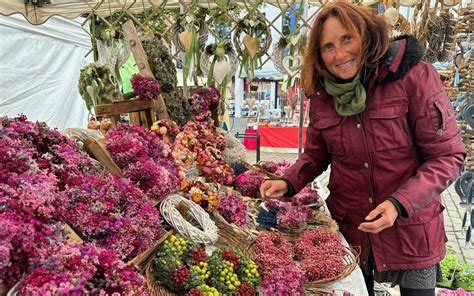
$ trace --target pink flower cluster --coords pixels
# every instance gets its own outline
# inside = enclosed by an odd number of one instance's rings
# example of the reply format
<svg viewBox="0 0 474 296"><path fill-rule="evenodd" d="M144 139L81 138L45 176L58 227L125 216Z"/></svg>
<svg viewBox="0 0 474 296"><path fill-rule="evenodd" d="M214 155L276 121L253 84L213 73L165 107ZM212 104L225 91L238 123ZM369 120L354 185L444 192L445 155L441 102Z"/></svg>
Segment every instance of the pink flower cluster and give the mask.
<svg viewBox="0 0 474 296"><path fill-rule="evenodd" d="M150 132L141 127L124 124L119 124L116 128L108 132L106 136L106 144L108 149L111 153L113 158L124 171L124 175L137 185L149 198L160 200L179 188L180 180L178 168L175 164L171 151L171 147L163 142L156 132Z"/></svg>
<svg viewBox="0 0 474 296"><path fill-rule="evenodd" d="M262 162L261 164L265 170L280 177L284 175L287 169L292 165L289 161L284 160L282 161L276 162L272 161Z"/></svg>
<svg viewBox="0 0 474 296"><path fill-rule="evenodd" d="M299 193L294 196L290 198L283 198L282 201L286 202L290 202L292 206L299 207L309 205L313 205L319 202L320 201L320 197L316 190L306 187L304 187Z"/></svg>
<svg viewBox="0 0 474 296"><path fill-rule="evenodd" d="M126 179L117 177L109 173L104 173L98 176L94 175L84 175L82 184L74 188L68 188L65 192L69 201L62 206L63 217L68 222L89 241L94 242L97 246L106 247L115 251L121 259L128 261L150 247L163 234L162 223L158 210L154 208L151 201L144 196L142 192Z"/></svg>
<svg viewBox="0 0 474 296"><path fill-rule="evenodd" d="M304 281L304 276L302 271L297 266L293 264L294 265L281 265L275 269L271 271L270 275L263 278L261 282L262 295L288 295L295 296L304 295L303 285Z"/></svg>
<svg viewBox="0 0 474 296"><path fill-rule="evenodd" d="M303 286L305 282L302 270L298 268L293 260L293 246L281 233L275 232L262 232L256 239L255 245L256 257L256 261L263 276L261 286L264 295L303 295Z"/></svg>
<svg viewBox="0 0 474 296"><path fill-rule="evenodd" d="M30 151L23 153L31 154L39 169L54 173L60 181L59 185L60 191L67 186L74 186L79 182L83 173L91 173L95 172L93 165L86 154L78 150L75 144L57 131L51 129L44 123L37 122L33 123L28 121L25 115L15 118L0 118L0 134L4 134L13 141L22 141L21 146Z"/></svg>
<svg viewBox="0 0 474 296"><path fill-rule="evenodd" d="M20 212L19 211L0 211L0 286L12 286L22 277L23 273L27 272L29 261L34 260L35 257L46 257L55 251L58 247L66 242L65 236L62 234L61 229L54 225L48 225L30 215Z"/></svg>
<svg viewBox="0 0 474 296"><path fill-rule="evenodd" d="M257 197L259 190L261 184L266 177L266 174L259 171L254 170L250 170L243 173L236 177L235 182L235 186L236 190L240 192L242 195L255 198Z"/></svg>
<svg viewBox="0 0 474 296"><path fill-rule="evenodd" d="M346 266L343 260L343 256L345 253L341 240L337 235L329 230L320 228L305 231L293 245L280 233L263 232L256 239L255 247L256 255L256 260L262 272L264 277L261 284L263 290L273 292L270 294L288 295L285 287L292 287L292 290L299 291L306 282L309 282L332 278L342 273ZM299 268L294 260L295 259L301 262ZM295 274L305 275L298 278ZM293 274L293 278L284 274ZM278 286L282 282L286 284L283 286ZM284 272L281 269L286 268Z"/></svg>
<svg viewBox="0 0 474 296"><path fill-rule="evenodd" d="M197 120L200 121L206 120L211 114L211 110L217 107L221 95L218 89L214 87L204 87L196 92L192 97L191 102L192 110L195 115Z"/></svg>
<svg viewBox="0 0 474 296"><path fill-rule="evenodd" d="M160 90L158 85L158 81L154 78L149 76L138 74L134 74L130 80L132 87L133 91L138 95L141 100L147 100L156 99L160 94Z"/></svg>
<svg viewBox="0 0 474 296"><path fill-rule="evenodd" d="M285 202L274 200L269 200L265 202L266 208L271 212L276 213L277 219L277 228L284 231L288 231L299 230L305 227L307 222L312 218L313 214L313 210L309 206L303 205L294 205L289 202Z"/></svg>
<svg viewBox="0 0 474 296"><path fill-rule="evenodd" d="M151 295L148 291L143 277L137 273L133 266L125 264L118 259L114 252L104 249L97 248L91 245L77 246L66 245L55 254L38 262L36 267L20 284L19 288L21 295L81 295L85 294L98 295Z"/></svg>
<svg viewBox="0 0 474 296"><path fill-rule="evenodd" d="M247 211L247 204L243 200L239 193L235 191L233 191L222 199L217 207L218 212L225 218L227 222L236 224L237 226L242 227L246 226L249 221L249 217Z"/></svg>

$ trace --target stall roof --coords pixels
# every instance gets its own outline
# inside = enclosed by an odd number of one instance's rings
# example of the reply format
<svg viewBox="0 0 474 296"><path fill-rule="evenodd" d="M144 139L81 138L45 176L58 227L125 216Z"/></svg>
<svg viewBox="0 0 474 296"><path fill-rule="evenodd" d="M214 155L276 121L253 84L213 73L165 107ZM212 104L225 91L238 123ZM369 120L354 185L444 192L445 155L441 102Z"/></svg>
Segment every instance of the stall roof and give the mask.
<svg viewBox="0 0 474 296"><path fill-rule="evenodd" d="M38 25L47 21L50 17L55 15L65 17L69 19L73 19L85 13L95 10L98 15L105 17L119 10L126 10L135 13L142 11L145 9L165 7L169 8L178 7L182 4L186 4L192 2L189 0L134 0L132 1L128 0L50 0L51 4L45 4L41 6L34 5L24 0L2 0L0 3L0 14L8 16L16 13L24 15L29 22L34 25ZM198 0L203 6L216 5L216 1ZM241 1L231 0L232 3L253 3L257 1L251 0ZM278 0L266 0L265 4L276 4ZM307 2L319 6L321 2L312 0ZM33 0L27 1L32 2Z"/></svg>

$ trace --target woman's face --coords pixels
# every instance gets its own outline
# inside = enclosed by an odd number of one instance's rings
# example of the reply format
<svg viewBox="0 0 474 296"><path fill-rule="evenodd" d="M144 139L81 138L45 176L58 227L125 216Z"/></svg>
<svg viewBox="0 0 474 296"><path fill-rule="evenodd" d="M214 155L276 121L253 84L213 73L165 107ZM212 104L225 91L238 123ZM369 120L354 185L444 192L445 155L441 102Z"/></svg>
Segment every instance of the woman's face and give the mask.
<svg viewBox="0 0 474 296"><path fill-rule="evenodd" d="M359 72L361 61L361 42L346 29L336 17L330 17L324 22L323 27L322 36L320 46L321 57L325 66L332 75L344 80L353 78Z"/></svg>

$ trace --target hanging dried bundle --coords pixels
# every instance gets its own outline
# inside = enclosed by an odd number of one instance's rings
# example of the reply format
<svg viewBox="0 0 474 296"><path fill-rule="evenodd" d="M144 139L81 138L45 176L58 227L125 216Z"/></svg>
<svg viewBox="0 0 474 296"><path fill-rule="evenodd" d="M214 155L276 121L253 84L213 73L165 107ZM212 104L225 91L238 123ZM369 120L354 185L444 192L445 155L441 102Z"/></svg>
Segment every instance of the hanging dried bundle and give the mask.
<svg viewBox="0 0 474 296"><path fill-rule="evenodd" d="M158 80L161 92L171 118L174 121L180 126L184 125L187 121L192 119L191 107L182 94L181 90L177 86L177 82L176 69L168 50L161 40L158 38L153 38L155 39L144 41L144 48L147 54L150 65L152 67L152 71L156 79Z"/></svg>

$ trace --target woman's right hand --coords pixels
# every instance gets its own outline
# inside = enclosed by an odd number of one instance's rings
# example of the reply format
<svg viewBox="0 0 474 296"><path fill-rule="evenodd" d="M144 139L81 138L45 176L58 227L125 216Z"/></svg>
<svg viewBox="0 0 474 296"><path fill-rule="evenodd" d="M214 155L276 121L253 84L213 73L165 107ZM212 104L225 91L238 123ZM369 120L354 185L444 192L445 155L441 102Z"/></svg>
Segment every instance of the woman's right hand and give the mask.
<svg viewBox="0 0 474 296"><path fill-rule="evenodd" d="M260 196L264 199L281 199L286 192L287 194L288 188L288 187L287 183L283 180L274 180L266 179L268 180L264 180L260 187Z"/></svg>

